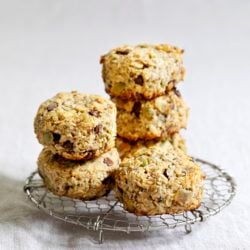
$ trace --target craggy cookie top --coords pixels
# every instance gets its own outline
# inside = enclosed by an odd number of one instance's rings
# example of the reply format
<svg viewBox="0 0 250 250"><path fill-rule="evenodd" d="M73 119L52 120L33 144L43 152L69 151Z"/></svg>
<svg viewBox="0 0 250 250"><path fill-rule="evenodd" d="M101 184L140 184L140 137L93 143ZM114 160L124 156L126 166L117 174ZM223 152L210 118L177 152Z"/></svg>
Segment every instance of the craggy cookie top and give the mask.
<svg viewBox="0 0 250 250"><path fill-rule="evenodd" d="M159 141L155 143L147 143L139 147L126 157L124 159L120 167L129 167L129 168L150 166L154 165L160 167L175 166L173 167L177 170L179 167L180 169L189 167L188 165L198 169L200 167L186 154L182 150L174 148L170 141L167 140L163 141Z"/></svg>
<svg viewBox="0 0 250 250"><path fill-rule="evenodd" d="M39 108L34 122L35 132L40 143L49 148L53 153L57 153L66 158L74 160L88 158L92 158L101 154L102 153L107 151L113 147L116 133L116 107L111 101L96 95L83 94L75 91L67 93L59 93L52 98L42 103Z"/></svg>
<svg viewBox="0 0 250 250"><path fill-rule="evenodd" d="M100 61L103 65L102 74L106 90L111 96L118 97L125 99L151 99L157 96L163 95L167 91L173 88L179 81L183 80L185 72L182 59L183 50L171 45L165 44L156 45L140 44L142 45L130 46L122 46L114 49L102 57Z"/></svg>
<svg viewBox="0 0 250 250"><path fill-rule="evenodd" d="M156 140L144 140L134 141L136 142L129 141L120 137L117 137L116 140L116 147L118 151L121 158L127 157L127 156L132 154L139 149L143 147L150 147L155 144L160 142ZM170 137L165 140L167 140L172 144L174 148L177 148L183 151L184 152L186 152L186 144L185 140L179 133L175 133Z"/></svg>

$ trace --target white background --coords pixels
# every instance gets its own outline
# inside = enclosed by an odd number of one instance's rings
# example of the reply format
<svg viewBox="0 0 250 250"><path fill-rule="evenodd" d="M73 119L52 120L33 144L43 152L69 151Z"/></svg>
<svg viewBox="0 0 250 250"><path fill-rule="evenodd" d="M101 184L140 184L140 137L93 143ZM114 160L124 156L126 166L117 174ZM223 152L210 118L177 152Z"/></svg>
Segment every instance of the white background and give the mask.
<svg viewBox="0 0 250 250"><path fill-rule="evenodd" d="M204 1L192 0L188 1L132 0L125 1L105 0L78 1L74 0L26 0L6 1L0 0L0 186L0 249L86 249L90 248L157 249L245 249L250 248L250 200L249 196L250 170L250 102L249 98L250 86L250 1L239 1L219 0ZM194 226L192 234L186 235L183 230L158 232L143 234L119 234L105 233L105 243L100 248L94 240L95 234L78 227L64 224L49 217L36 209L26 198L22 191L23 181L36 167L36 159L41 147L36 140L33 131L33 119L39 104L59 91L77 90L90 93L105 95L100 72L99 57L113 47L123 44L134 44L142 42L155 43L169 42L185 49L185 63L187 71L186 81L178 86L191 109L188 129L185 133L191 154L218 164L234 176L238 184L237 194L231 205L220 214L199 225Z"/></svg>

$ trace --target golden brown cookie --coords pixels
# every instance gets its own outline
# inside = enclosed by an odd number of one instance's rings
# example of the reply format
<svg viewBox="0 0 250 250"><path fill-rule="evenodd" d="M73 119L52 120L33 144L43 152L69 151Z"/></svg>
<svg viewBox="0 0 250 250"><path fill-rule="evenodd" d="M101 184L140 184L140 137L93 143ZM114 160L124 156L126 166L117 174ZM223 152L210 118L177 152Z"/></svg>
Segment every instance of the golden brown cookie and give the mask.
<svg viewBox="0 0 250 250"><path fill-rule="evenodd" d="M183 50L167 44L154 45L144 44L133 46L122 46L114 49L105 55L101 57L101 62L103 66L102 70L102 74L105 85L106 92L110 94L111 96L126 99L150 99L162 95L167 91L172 89L179 81L183 80L185 72L182 59Z"/></svg>
<svg viewBox="0 0 250 250"><path fill-rule="evenodd" d="M58 93L57 95L41 104L38 110L34 123L35 132L40 143L49 149L55 154L58 154L68 159L75 160L86 159L90 159L98 156L114 147L115 143L116 129L116 107L111 101L95 95L82 94L75 91L67 93Z"/></svg>
<svg viewBox="0 0 250 250"><path fill-rule="evenodd" d="M158 143L151 147L143 147L127 157L123 159L121 166L116 172L115 176L116 184L115 189L117 197L127 210L138 215L147 215L170 214L180 213L184 211L194 210L199 207L203 194L203 185L204 175L199 166L193 160L180 150L174 148L170 142L166 141L163 143Z"/></svg>
<svg viewBox="0 0 250 250"><path fill-rule="evenodd" d="M127 140L120 137L117 137L116 140L116 147L119 153L120 157L122 159L127 156L134 153L134 152L143 147L150 147L160 142L157 140L141 140L133 142ZM166 139L168 141L172 144L174 148L177 148L185 152L187 151L186 147L186 143L184 138L178 133L177 133L172 136Z"/></svg>
<svg viewBox="0 0 250 250"><path fill-rule="evenodd" d="M117 109L117 133L120 137L125 138L131 141L143 140L160 139L166 139L170 137L174 134L179 132L181 128L186 128L187 121L188 115L188 108L185 103L181 97L179 92L175 89L167 94L148 101L143 100L139 101L127 101L117 98L112 98L112 101L116 103Z"/></svg>
<svg viewBox="0 0 250 250"><path fill-rule="evenodd" d="M43 149L38 159L38 166L39 172L47 188L56 195L87 200L95 199L105 195L110 191L113 186L113 178L112 176L114 172L119 166L119 156L117 150L113 149L103 154L99 157L95 159L86 161L73 161L65 159L61 156L52 154L52 152L47 149Z"/></svg>

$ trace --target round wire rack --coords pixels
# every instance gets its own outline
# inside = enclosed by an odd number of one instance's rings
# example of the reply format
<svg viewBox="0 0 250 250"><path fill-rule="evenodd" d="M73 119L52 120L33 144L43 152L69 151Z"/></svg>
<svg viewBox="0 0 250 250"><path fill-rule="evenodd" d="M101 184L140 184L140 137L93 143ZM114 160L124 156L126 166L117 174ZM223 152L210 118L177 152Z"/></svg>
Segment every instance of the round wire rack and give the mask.
<svg viewBox="0 0 250 250"><path fill-rule="evenodd" d="M107 230L114 231L122 231L128 233L141 231L141 232L164 229L172 229L180 226L184 227L187 233L191 232L191 225L197 222L201 222L208 217L216 214L229 204L235 195L236 189L236 184L233 178L222 169L215 165L200 159L194 158L200 164L202 169L206 176L204 188L204 196L199 209L182 213L172 215L150 216L137 216L123 209L123 205L116 200L113 192L106 196L96 200L89 201L85 201L64 197L57 196L48 191L44 185L37 171L34 172L27 178L24 190L28 197L39 209L56 218L66 222L81 226L87 229L94 230L99 232L99 243L103 243L103 231Z"/></svg>

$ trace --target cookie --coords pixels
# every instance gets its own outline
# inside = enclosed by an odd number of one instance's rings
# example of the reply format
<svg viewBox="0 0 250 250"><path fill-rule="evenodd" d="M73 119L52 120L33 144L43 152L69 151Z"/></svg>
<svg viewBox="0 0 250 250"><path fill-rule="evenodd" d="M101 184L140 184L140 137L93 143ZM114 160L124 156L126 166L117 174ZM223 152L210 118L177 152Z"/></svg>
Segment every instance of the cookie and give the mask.
<svg viewBox="0 0 250 250"><path fill-rule="evenodd" d="M74 160L89 159L99 156L114 147L115 143L116 129L116 107L111 101L95 95L82 94L75 91L67 93L59 93L52 98L42 103L38 110L34 123L35 132L39 142L50 150L55 154L58 154L68 159Z"/></svg>
<svg viewBox="0 0 250 250"><path fill-rule="evenodd" d="M135 100L146 99L151 99L158 96L163 95L169 90L175 87L176 84L184 78L185 71L182 58L183 50L171 45L165 44L156 45L140 44L142 45L130 46L122 46L114 49L105 55L101 57L100 63L103 65L102 70L102 75L105 85L106 92L113 97L118 97L124 99L131 99Z"/></svg>
<svg viewBox="0 0 250 250"><path fill-rule="evenodd" d="M40 174L44 181L45 186L56 195L63 196L85 200L91 200L106 195L113 188L113 178L112 176L114 172L119 166L119 156L117 151L115 148L103 154L98 158L87 161L74 161L65 159L57 154L56 155L46 148L42 150L38 159L38 169Z"/></svg>
<svg viewBox="0 0 250 250"><path fill-rule="evenodd" d="M136 151L142 147L150 147L159 142L158 140L141 140L133 142L127 140L120 137L117 137L116 140L116 147L119 153L119 154L122 159L130 154L132 154ZM173 145L173 147L181 150L184 152L188 151L187 150L186 147L186 143L184 138L178 133L177 133L172 136L166 139L167 140Z"/></svg>
<svg viewBox="0 0 250 250"><path fill-rule="evenodd" d="M137 215L149 215L172 214L180 213L186 211L193 210L199 207L203 194L203 185L204 175L199 166L193 160L180 150L174 149L170 142L166 141L155 144L151 147L142 147L133 154L123 159L119 169L116 172L115 177L116 183L115 188L116 196L123 205L125 209Z"/></svg>
<svg viewBox="0 0 250 250"><path fill-rule="evenodd" d="M176 89L171 91L167 94L148 101L143 100L139 101L126 101L119 98L111 98L116 103L117 109L117 133L120 137L125 138L131 141L141 140L161 139L165 139L171 137L174 133L178 133L181 128L186 128L188 113L188 108L185 103L181 97L179 92Z"/></svg>

